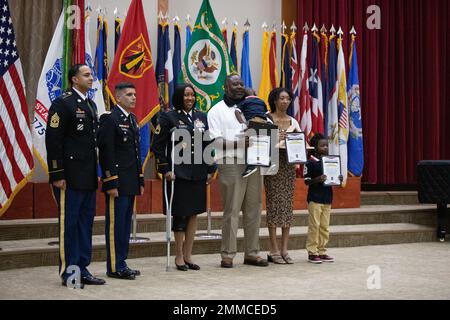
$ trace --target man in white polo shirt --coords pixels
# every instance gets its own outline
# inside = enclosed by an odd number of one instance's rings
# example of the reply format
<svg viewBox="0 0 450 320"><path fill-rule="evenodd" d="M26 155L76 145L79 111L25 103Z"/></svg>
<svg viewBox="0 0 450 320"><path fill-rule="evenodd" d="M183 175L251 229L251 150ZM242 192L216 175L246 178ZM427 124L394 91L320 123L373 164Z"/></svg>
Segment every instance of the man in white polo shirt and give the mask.
<svg viewBox="0 0 450 320"><path fill-rule="evenodd" d="M268 266L268 261L259 257L259 233L262 203L262 178L258 173L243 179L242 174L246 168L244 156L245 152L244 125L239 122L235 113L238 103L242 101L245 95L244 84L239 75L233 74L227 77L225 83L225 92L223 100L214 106L208 113L208 120L210 135L215 141L216 160L218 161L218 168L224 211L222 224L221 267L226 268L232 268L237 249L237 234L239 218L239 213L242 208L245 239L245 251L244 264L259 266Z"/></svg>

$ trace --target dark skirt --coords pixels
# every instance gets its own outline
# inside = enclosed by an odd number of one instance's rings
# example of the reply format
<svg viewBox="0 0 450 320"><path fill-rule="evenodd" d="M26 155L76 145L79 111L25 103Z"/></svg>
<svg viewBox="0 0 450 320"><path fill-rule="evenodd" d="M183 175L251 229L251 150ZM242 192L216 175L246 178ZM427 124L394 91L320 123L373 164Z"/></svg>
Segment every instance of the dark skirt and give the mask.
<svg viewBox="0 0 450 320"><path fill-rule="evenodd" d="M206 179L194 181L176 178L174 185L175 190L172 205L172 216L190 216L200 214L206 212L206 189L207 191ZM164 194L164 185L167 181L163 179L163 191L162 195L163 201L163 213L166 214L166 206ZM170 201L171 182L168 182L168 201Z"/></svg>

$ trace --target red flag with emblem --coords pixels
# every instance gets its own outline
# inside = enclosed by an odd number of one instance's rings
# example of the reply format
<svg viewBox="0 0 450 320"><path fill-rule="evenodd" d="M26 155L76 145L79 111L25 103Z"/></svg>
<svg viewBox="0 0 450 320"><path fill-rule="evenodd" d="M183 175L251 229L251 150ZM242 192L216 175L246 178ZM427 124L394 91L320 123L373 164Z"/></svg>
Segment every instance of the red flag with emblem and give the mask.
<svg viewBox="0 0 450 320"><path fill-rule="evenodd" d="M141 127L151 119L151 117L159 111L159 98L155 75L149 38L141 0L133 0L128 11L127 17L123 26L122 33L111 69L108 84L108 92L114 99L114 86L120 82L129 82L135 85L137 94L137 100L135 109L133 110L138 120Z"/></svg>

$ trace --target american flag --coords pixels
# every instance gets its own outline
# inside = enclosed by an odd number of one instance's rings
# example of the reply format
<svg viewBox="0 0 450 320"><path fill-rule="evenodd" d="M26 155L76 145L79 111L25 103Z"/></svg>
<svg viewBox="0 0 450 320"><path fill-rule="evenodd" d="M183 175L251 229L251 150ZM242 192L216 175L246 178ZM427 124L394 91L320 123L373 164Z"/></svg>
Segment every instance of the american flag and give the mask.
<svg viewBox="0 0 450 320"><path fill-rule="evenodd" d="M26 183L33 170L32 139L29 127L28 107L27 106L24 88L24 81L22 69L16 45L15 37L7 0L0 0L0 216L5 212L11 203L14 197Z"/></svg>

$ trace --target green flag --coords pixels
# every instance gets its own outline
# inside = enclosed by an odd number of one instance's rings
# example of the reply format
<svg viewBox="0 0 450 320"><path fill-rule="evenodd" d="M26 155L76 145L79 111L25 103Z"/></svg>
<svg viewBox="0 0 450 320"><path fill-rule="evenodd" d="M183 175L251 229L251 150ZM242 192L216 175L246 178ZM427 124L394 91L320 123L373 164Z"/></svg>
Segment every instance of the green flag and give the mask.
<svg viewBox="0 0 450 320"><path fill-rule="evenodd" d="M70 7L73 1L69 0L63 0L64 23L63 32L64 36L63 51L63 58L61 63L62 77L62 87L63 91L69 89L70 85L68 78L69 70L72 64L71 62L72 50L72 35L71 31L68 27L68 22L72 13Z"/></svg>
<svg viewBox="0 0 450 320"><path fill-rule="evenodd" d="M197 93L197 105L200 110L206 112L217 103L222 100L223 94L223 88L226 76L235 71L228 52L227 47L210 5L209 0L203 0L201 7L198 14L192 35L183 60L182 71L180 75L182 81L192 84L195 88Z"/></svg>

